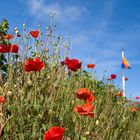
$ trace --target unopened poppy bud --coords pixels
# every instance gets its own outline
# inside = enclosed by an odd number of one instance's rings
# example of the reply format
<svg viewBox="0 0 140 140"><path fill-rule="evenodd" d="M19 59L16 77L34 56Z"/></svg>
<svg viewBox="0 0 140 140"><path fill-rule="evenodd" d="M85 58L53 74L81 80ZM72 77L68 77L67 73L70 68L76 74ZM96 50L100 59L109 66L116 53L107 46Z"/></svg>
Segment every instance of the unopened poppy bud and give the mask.
<svg viewBox="0 0 140 140"><path fill-rule="evenodd" d="M27 29L26 28L26 24L23 24L23 30Z"/></svg>
<svg viewBox="0 0 140 140"><path fill-rule="evenodd" d="M28 49L31 49L33 47L29 46L28 45Z"/></svg>
<svg viewBox="0 0 140 140"><path fill-rule="evenodd" d="M15 31L19 29L17 28L16 26L14 29Z"/></svg>
<svg viewBox="0 0 140 140"><path fill-rule="evenodd" d="M49 27L46 27L46 30L49 30Z"/></svg>
<svg viewBox="0 0 140 140"><path fill-rule="evenodd" d="M43 55L42 58L46 59L46 55Z"/></svg>
<svg viewBox="0 0 140 140"><path fill-rule="evenodd" d="M37 54L34 52L32 52L32 57L35 57Z"/></svg>
<svg viewBox="0 0 140 140"><path fill-rule="evenodd" d="M90 133L88 130L86 133L85 131L85 135L88 135L86 136L90 135Z"/></svg>
<svg viewBox="0 0 140 140"><path fill-rule="evenodd" d="M51 66L54 68L56 68L56 65L54 64Z"/></svg>
<svg viewBox="0 0 140 140"><path fill-rule="evenodd" d="M48 81L51 77L52 76L48 75L47 79Z"/></svg>
<svg viewBox="0 0 140 140"><path fill-rule="evenodd" d="M11 97L12 96L12 92L10 91L8 91L7 94L8 97Z"/></svg>
<svg viewBox="0 0 140 140"><path fill-rule="evenodd" d="M27 84L29 87L32 86L33 83L32 82L29 78L27 81Z"/></svg>
<svg viewBox="0 0 140 140"><path fill-rule="evenodd" d="M12 67L12 64L9 64L10 67Z"/></svg>
<svg viewBox="0 0 140 140"><path fill-rule="evenodd" d="M19 34L19 31L17 27L14 28L15 34Z"/></svg>
<svg viewBox="0 0 140 140"><path fill-rule="evenodd" d="M99 125L99 120L96 120L95 125L99 126L97 125Z"/></svg>
<svg viewBox="0 0 140 140"><path fill-rule="evenodd" d="M39 113L38 118L42 118L42 115L40 114Z"/></svg>
<svg viewBox="0 0 140 140"><path fill-rule="evenodd" d="M19 34L19 31L17 30L16 29L15 34Z"/></svg>
<svg viewBox="0 0 140 140"><path fill-rule="evenodd" d="M52 113L52 109L50 109L49 112L50 115Z"/></svg>
<svg viewBox="0 0 140 140"><path fill-rule="evenodd" d="M49 50L50 49L46 48L45 47L44 52L48 52Z"/></svg>
<svg viewBox="0 0 140 140"><path fill-rule="evenodd" d="M14 87L15 88L18 86L15 84Z"/></svg>

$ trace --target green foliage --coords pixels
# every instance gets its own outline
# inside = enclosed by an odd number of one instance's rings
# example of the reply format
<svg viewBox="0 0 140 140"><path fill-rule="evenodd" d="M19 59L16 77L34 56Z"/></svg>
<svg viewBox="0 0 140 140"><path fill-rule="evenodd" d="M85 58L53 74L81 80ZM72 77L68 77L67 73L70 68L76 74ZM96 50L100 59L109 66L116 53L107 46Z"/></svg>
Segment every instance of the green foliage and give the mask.
<svg viewBox="0 0 140 140"><path fill-rule="evenodd" d="M2 38L2 35L6 35L6 33L7 33L9 28L9 24L7 20L6 19L2 19L4 20L0 23L0 44L7 44L7 41ZM0 72L2 72L2 76L5 77L6 77L7 72L7 68L6 63L7 62L6 58L4 54L0 54L0 69L1 71Z"/></svg>
<svg viewBox="0 0 140 140"><path fill-rule="evenodd" d="M9 24L7 20L5 19L4 18L2 22L0 22L0 44L5 44L6 42L2 37L2 35L6 35L7 31L8 33L9 28Z"/></svg>

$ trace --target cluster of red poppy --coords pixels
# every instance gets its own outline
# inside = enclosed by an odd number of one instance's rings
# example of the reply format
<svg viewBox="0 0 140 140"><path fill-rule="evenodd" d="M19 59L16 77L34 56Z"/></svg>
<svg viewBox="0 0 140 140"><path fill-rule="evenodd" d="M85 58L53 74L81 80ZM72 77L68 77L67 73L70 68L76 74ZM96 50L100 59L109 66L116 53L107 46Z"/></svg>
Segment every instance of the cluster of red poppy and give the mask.
<svg viewBox="0 0 140 140"><path fill-rule="evenodd" d="M62 140L64 133L65 129L62 127L56 126L54 126L49 129L49 130L45 132L44 136L44 140Z"/></svg>
<svg viewBox="0 0 140 140"><path fill-rule="evenodd" d="M30 35L34 38L37 38L39 34L39 30L32 30L34 31L30 31ZM5 39L9 40L13 38L13 35L11 34L5 34L7 35L2 35L2 38ZM20 34L17 34L17 37L20 37Z"/></svg>
<svg viewBox="0 0 140 140"><path fill-rule="evenodd" d="M134 113L137 113L135 112L140 111L140 102L136 101L138 102L136 102L132 100L126 100L129 102L130 108L129 106L128 110ZM134 97L138 100L140 99L140 96L138 96Z"/></svg>
<svg viewBox="0 0 140 140"><path fill-rule="evenodd" d="M15 45L10 44L8 45L4 44L0 44L0 53L18 53L19 47L18 46L14 44ZM39 34L39 31L37 30L33 30L35 31L30 31L30 35L34 38L37 38ZM5 35L0 36L3 38L1 39L4 39L9 40L13 38L13 35L11 34L7 34ZM20 34L17 34L17 37L20 37Z"/></svg>
<svg viewBox="0 0 140 140"><path fill-rule="evenodd" d="M128 108L127 109L132 112L135 113L138 111L140 111L140 106L139 105L140 103L138 102L133 102L132 100L128 100L128 102L130 102L132 107ZM115 95L115 96L122 97L123 95L123 91L118 91ZM140 99L140 96L137 96L134 98L139 99Z"/></svg>
<svg viewBox="0 0 140 140"><path fill-rule="evenodd" d="M9 44L10 45L0 44L0 53L18 53L19 47L18 46L14 44L15 45Z"/></svg>
<svg viewBox="0 0 140 140"><path fill-rule="evenodd" d="M44 67L45 67L45 63L41 61L39 57L36 57L32 59L30 58L25 61L25 65L24 68L25 66L25 71L27 72L36 71L34 72L39 71Z"/></svg>
<svg viewBox="0 0 140 140"><path fill-rule="evenodd" d="M93 106L92 101L96 100L96 98L97 97L93 96L93 91L92 93L89 89L85 88L82 88L78 90L77 89L76 94L77 98L85 101L86 102L82 105L76 105L74 109L74 112L76 112L80 114L81 115L87 116L94 117L94 111L93 113L94 105Z"/></svg>
<svg viewBox="0 0 140 140"><path fill-rule="evenodd" d="M114 80L117 78L117 75L115 74L111 74L107 80L111 80L109 81ZM128 77L123 78L126 80L124 81L128 81Z"/></svg>
<svg viewBox="0 0 140 140"><path fill-rule="evenodd" d="M68 57L66 57L64 61L61 62L61 64L67 66L68 69L72 71L76 71L80 69L82 65L82 61L81 63L78 59L71 59Z"/></svg>

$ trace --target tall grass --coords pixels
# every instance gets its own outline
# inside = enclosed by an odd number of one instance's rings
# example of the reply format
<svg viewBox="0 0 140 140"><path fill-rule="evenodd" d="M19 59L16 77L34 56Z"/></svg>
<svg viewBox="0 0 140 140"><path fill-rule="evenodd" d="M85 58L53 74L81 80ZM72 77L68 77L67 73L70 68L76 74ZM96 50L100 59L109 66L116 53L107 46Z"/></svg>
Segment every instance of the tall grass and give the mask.
<svg viewBox="0 0 140 140"><path fill-rule="evenodd" d="M46 130L53 126L60 126L65 128L64 140L135 140L140 140L140 112L134 112L129 108L134 107L138 108L139 104L130 103L128 99L116 96L117 90L115 86L98 81L92 78L89 78L90 73L80 70L76 72L69 71L63 66L61 64L62 59L69 55L69 49L67 41L63 40L61 36L56 36L55 31L55 26L51 25L47 29L46 36L40 31L39 39L32 39L24 24L23 29L23 33L20 38L15 38L12 43L17 43L22 51L19 52L19 57L14 54L9 54L8 73L6 79L1 79L0 88L0 95L3 95L6 99L6 104L0 104L0 126L1 130L0 137L1 140L42 140ZM94 119L87 116L83 116L73 111L75 106L84 102L76 98L75 91L83 87L87 88L95 92L96 100L93 102L95 106L94 111ZM25 60L29 57L33 57L38 55L46 64L45 68L38 72L25 72L24 65ZM44 40L43 34L45 36Z"/></svg>

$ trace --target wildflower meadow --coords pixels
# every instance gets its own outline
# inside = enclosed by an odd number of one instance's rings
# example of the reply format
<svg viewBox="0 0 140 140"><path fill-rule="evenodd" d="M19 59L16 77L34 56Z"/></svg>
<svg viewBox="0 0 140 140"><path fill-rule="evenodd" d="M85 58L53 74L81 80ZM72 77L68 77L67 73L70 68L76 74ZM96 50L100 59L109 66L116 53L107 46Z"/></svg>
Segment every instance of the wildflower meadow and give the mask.
<svg viewBox="0 0 140 140"><path fill-rule="evenodd" d="M86 65L87 72L84 68L83 62L75 57L76 58L70 58L70 47L67 39L57 33L56 25L51 23L47 26L46 30L42 31L40 26L32 27L35 30L28 30L27 24L23 24L22 28L14 28L14 33L10 35L9 30L10 26L7 20L3 19L0 24L0 139L3 140L140 140L140 104L139 102L140 98L138 95L135 101L129 99L124 96L122 90L117 88L114 84L117 76L115 73L111 73L109 77L104 77L105 80L97 80L94 74L94 70L98 64L90 63ZM129 77L125 77L126 82Z"/></svg>

